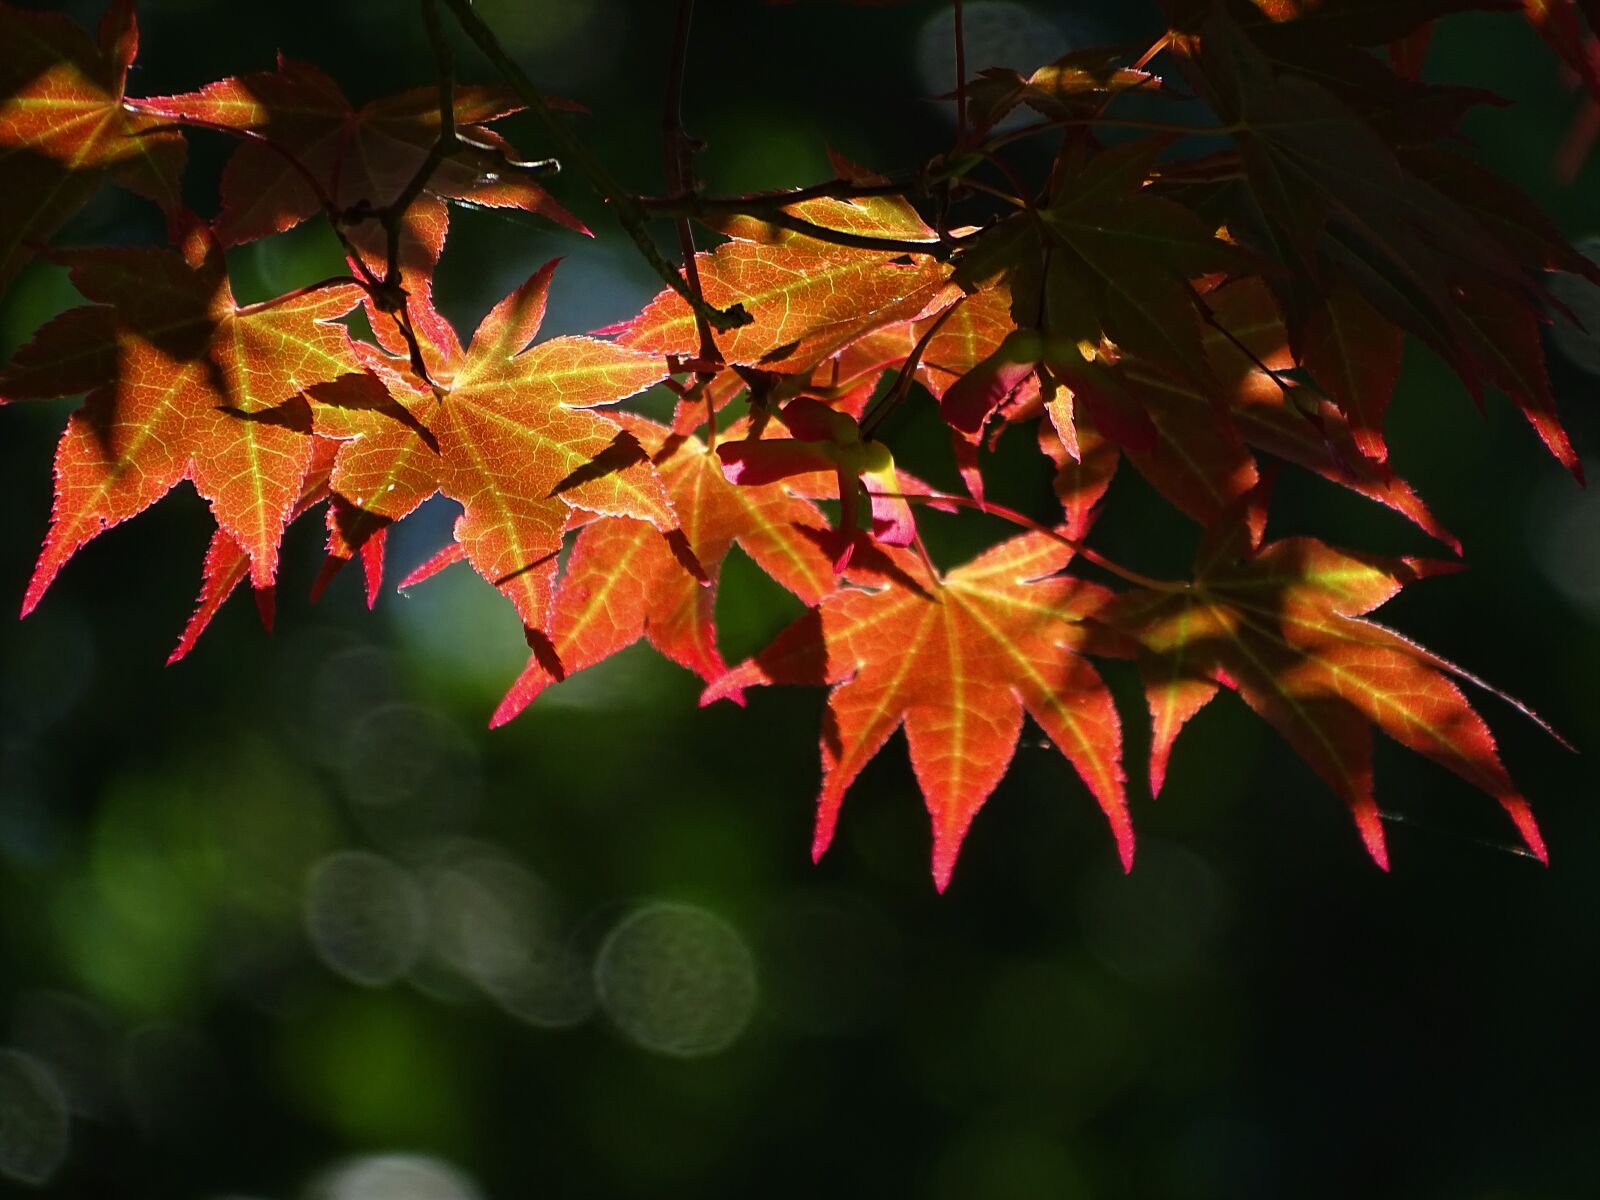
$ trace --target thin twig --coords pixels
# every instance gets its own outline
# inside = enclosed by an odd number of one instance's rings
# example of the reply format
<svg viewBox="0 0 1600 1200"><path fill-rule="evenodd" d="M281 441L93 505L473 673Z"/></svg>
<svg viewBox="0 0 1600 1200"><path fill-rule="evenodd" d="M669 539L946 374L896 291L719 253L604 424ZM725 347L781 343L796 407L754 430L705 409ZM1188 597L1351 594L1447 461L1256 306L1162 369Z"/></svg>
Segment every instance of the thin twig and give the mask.
<svg viewBox="0 0 1600 1200"><path fill-rule="evenodd" d="M1030 201L1003 189L969 177L963 180L963 187L970 190L991 196L1016 208L1026 210L1035 207Z"/></svg>
<svg viewBox="0 0 1600 1200"><path fill-rule="evenodd" d="M481 50L514 91L557 149L559 158L583 174L610 207L651 268L717 331L727 331L751 323L752 317L738 304L727 310L716 310L697 297L681 272L668 261L656 245L648 229L646 215L637 197L622 188L602 162L556 117L543 96L476 11L471 0L444 0L464 32Z"/></svg>
<svg viewBox="0 0 1600 1200"><path fill-rule="evenodd" d="M1283 379L1280 372L1269 366L1251 349L1221 322L1205 299L1191 283L1185 282L1185 287L1205 322L1217 331L1258 369L1270 378L1287 399L1296 385Z"/></svg>
<svg viewBox="0 0 1600 1200"><path fill-rule="evenodd" d="M992 151L1045 132L1077 126L1098 126L1133 129L1153 133L1163 133L1184 136L1223 136L1239 132L1245 127L1241 124L1209 126L1199 126L1173 122L1153 121L1131 118L1116 118L1097 115L1084 115L1055 118L1013 130L988 141L981 149Z"/></svg>
<svg viewBox="0 0 1600 1200"><path fill-rule="evenodd" d="M864 417L861 423L862 438L870 438L884 420L903 400L909 390L910 384L929 344L949 318L966 302L967 296L963 295L947 306L918 340L902 365L894 385L873 410Z"/></svg>

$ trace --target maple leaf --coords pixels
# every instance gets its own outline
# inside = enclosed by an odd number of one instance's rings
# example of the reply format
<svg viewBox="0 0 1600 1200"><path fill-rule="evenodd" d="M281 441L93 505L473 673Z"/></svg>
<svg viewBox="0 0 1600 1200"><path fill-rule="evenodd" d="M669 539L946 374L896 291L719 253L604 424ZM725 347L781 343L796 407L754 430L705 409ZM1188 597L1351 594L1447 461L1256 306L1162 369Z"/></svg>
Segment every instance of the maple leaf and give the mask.
<svg viewBox="0 0 1600 1200"><path fill-rule="evenodd" d="M255 134L232 153L222 176L222 207L215 223L219 237L229 246L286 230L322 210L325 197L341 211L384 208L402 192L433 146L440 128L438 89L422 87L354 108L331 78L314 66L279 55L277 70L224 79L193 92L140 99L141 112ZM533 180L506 168L514 153L486 124L521 107L501 88L457 86L452 101L462 148L437 167L427 186L432 195L493 207L511 207L542 215L583 233L588 231ZM355 224L356 237L382 240L375 222Z"/></svg>
<svg viewBox="0 0 1600 1200"><path fill-rule="evenodd" d="M677 524L665 487L633 433L591 409L618 401L662 380L665 367L659 358L594 338L563 337L532 345L543 317L555 262L550 262L493 308L459 356L429 364L433 389L366 354L363 361L383 371L391 395L387 402L375 390L313 393L314 412L325 435L351 439L334 464L332 490L371 520L397 520L435 488L464 506L455 533L471 565L512 601L528 630L546 626L561 542L573 510L643 520L666 532Z"/></svg>
<svg viewBox="0 0 1600 1200"><path fill-rule="evenodd" d="M1312 313L1301 330L1298 358L1349 421L1354 442L1368 459L1379 464L1388 460L1388 449L1382 433L1383 417L1400 375L1404 344L1402 332L1372 309L1352 286L1338 285L1326 301Z"/></svg>
<svg viewBox="0 0 1600 1200"><path fill-rule="evenodd" d="M1094 384L1083 410L1166 498L1203 525L1215 522L1261 479L1251 447L1276 455L1394 510L1459 553L1460 546L1408 484L1388 469L1380 422L1399 373L1401 347L1397 332L1351 294L1337 295L1308 322L1304 364L1329 393L1356 411L1354 425L1338 406L1293 383L1286 375L1296 365L1286 328L1265 283L1245 278L1207 294L1204 299L1216 322L1201 339L1218 391L1209 394L1131 359L1115 370L1087 376L1070 355L1058 367Z"/></svg>
<svg viewBox="0 0 1600 1200"><path fill-rule="evenodd" d="M773 683L832 685L821 745L824 774L812 854L820 857L832 839L842 796L860 771L898 727L905 726L913 766L933 823L933 877L942 892L971 821L1007 770L1027 711L1074 766L1109 819L1125 869L1131 866L1134 842L1124 800L1120 724L1110 695L1084 653L1100 634L1087 620L1107 603L1111 594L1096 585L1058 574L1073 557L1070 548L1043 534L1026 534L1003 543L941 578L932 577L917 557L901 550L870 551L858 556L857 569L875 568L877 589L847 588L833 593L753 658L733 668L705 692L704 703L746 687Z"/></svg>
<svg viewBox="0 0 1600 1200"><path fill-rule="evenodd" d="M1264 235L1295 274L1324 279L1333 267L1381 316L1418 336L1448 360L1475 396L1489 383L1504 390L1526 415L1556 458L1578 475L1578 460L1554 412L1537 338L1527 329L1548 294L1536 276L1550 264L1591 275L1593 267L1577 263L1549 232L1523 222L1503 183L1480 200L1470 188L1443 190L1410 166L1425 162L1461 174L1448 157L1397 154L1396 148L1320 81L1329 73L1320 58L1321 41L1294 42L1271 60L1220 7L1209 14L1196 37L1178 39L1177 48L1206 99L1232 126L1250 188L1269 224ZM1515 337L1503 338L1499 322L1516 322ZM1486 222L1470 206L1476 204L1493 214Z"/></svg>
<svg viewBox="0 0 1600 1200"><path fill-rule="evenodd" d="M126 76L138 49L138 32L131 0L113 0L102 19L96 40L62 14L21 10L0 2L0 154L6 185L0 189L0 295L37 244L49 240L92 196L107 177L151 199L173 214L180 206L179 179L186 155L181 134L156 128L163 123L130 110L123 103Z"/></svg>
<svg viewBox="0 0 1600 1200"><path fill-rule="evenodd" d="M727 669L718 651L713 620L721 564L736 542L768 576L809 606L835 587L834 568L822 548L825 520L815 506L783 484L736 485L725 480L720 458L700 439L675 435L641 418L625 418L626 426L647 447L671 498L690 554L689 562L654 526L620 517L591 522L578 533L557 591L548 633L563 673L593 665L645 636L662 654L711 682ZM508 722L559 677L544 653L535 653L496 711L491 724Z"/></svg>
<svg viewBox="0 0 1600 1200"><path fill-rule="evenodd" d="M937 299L950 271L929 256L900 261L892 254L833 246L806 239L774 245L734 240L695 258L705 302L721 310L741 304L752 322L717 336L717 345L725 362L785 373L808 371L858 338L878 328L915 317ZM663 291L635 318L620 328L618 344L662 355L685 356L699 353L699 336L694 315L684 298L670 289Z"/></svg>
<svg viewBox="0 0 1600 1200"><path fill-rule="evenodd" d="M1125 351L1140 355L1181 376L1194 376L1199 359L1199 324L1187 281L1215 272L1235 270L1253 265L1241 251L1215 238L1194 213L1171 201L1150 194L1142 188L1163 146L1158 139L1113 148L1096 155L1039 215L1052 236L1053 250L1045 282L1047 325L1052 338L1096 342L1102 332Z"/></svg>
<svg viewBox="0 0 1600 1200"><path fill-rule="evenodd" d="M906 325L907 349L899 358L903 361L920 341L925 347L916 365L916 378L936 400L941 400L952 387L996 351L1015 327L1011 317L1012 299L1004 285L995 285L965 297L952 312L932 314Z"/></svg>
<svg viewBox="0 0 1600 1200"><path fill-rule="evenodd" d="M272 585L282 531L301 488L312 454L311 417L301 395L309 387L361 369L344 328L331 322L354 307L360 293L355 284L322 287L242 309L234 303L221 250L202 226L190 221L180 251L140 248L58 251L52 256L69 267L74 285L93 305L70 310L43 326L0 375L0 397L7 401L88 393L85 404L70 418L56 456L56 492L51 526L22 608L30 612L69 557L99 532L144 510L186 477L209 503L219 526L247 552L255 585Z"/></svg>
<svg viewBox="0 0 1600 1200"><path fill-rule="evenodd" d="M973 441L978 440L989 417L1033 377L1044 354L1044 340L1033 330L1012 330L982 360L972 365L966 373L949 385L939 397L941 410L948 424L959 434Z"/></svg>
<svg viewBox="0 0 1600 1200"><path fill-rule="evenodd" d="M1039 422L1037 434L1041 450L1057 467L1052 487L1065 515L1062 531L1068 538L1082 542L1098 513L1098 508L1112 482L1120 457L1114 445L1089 426L1072 429L1074 441L1071 446L1064 440L1054 419Z"/></svg>
<svg viewBox="0 0 1600 1200"><path fill-rule="evenodd" d="M1220 272L1253 271L1260 265L1253 255L1217 237L1194 212L1144 187L1166 143L1158 138L1131 142L1096 153L1057 188L1048 207L991 225L962 256L954 279L969 291L979 291L999 281L1010 287L1015 327L1045 333L1053 344L1098 346L1104 337L1125 352L1137 354L1177 376L1205 386L1200 326L1190 281Z"/></svg>
<svg viewBox="0 0 1600 1200"><path fill-rule="evenodd" d="M1461 673L1447 662L1363 616L1390 599L1410 582L1453 566L1414 559L1390 559L1338 550L1310 538L1288 538L1260 546L1260 513L1245 517L1254 495L1211 531L1196 560L1194 582L1161 590L1137 589L1117 596L1097 616L1142 644L1140 664L1154 725L1150 765L1152 793L1160 792L1174 739L1188 720L1226 685L1275 728L1349 806L1370 856L1387 871L1389 860L1372 778L1373 728L1438 762L1501 802L1534 855L1546 862L1546 851L1530 809L1505 772L1489 729L1448 675Z"/></svg>

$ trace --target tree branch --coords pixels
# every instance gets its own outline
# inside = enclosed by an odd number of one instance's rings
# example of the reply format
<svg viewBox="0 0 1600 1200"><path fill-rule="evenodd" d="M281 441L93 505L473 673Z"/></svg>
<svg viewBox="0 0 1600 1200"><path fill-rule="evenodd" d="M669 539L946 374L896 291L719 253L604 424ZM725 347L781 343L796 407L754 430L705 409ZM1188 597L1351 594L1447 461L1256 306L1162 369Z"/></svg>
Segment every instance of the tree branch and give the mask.
<svg viewBox="0 0 1600 1200"><path fill-rule="evenodd" d="M712 308L696 295L682 274L663 256L646 227L646 215L637 198L622 188L602 162L558 119L527 75L509 54L491 28L480 17L469 0L443 0L464 32L479 48L514 91L557 149L559 158L583 174L608 205L651 267L714 329L724 332L750 323L752 319L740 305L724 311Z"/></svg>

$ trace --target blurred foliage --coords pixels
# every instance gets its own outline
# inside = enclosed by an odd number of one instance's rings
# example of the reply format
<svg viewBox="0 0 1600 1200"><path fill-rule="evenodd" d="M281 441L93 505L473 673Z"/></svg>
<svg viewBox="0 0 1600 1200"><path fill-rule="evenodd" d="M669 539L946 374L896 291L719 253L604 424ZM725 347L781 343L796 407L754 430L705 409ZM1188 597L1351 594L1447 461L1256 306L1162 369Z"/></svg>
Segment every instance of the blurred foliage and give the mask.
<svg viewBox="0 0 1600 1200"><path fill-rule="evenodd" d="M191 494L102 539L64 574L39 615L0 624L0 1172L54 1196L452 1200L456 1197L877 1194L940 1197L1580 1197L1594 1194L1599 1046L1583 980L1600 948L1593 764L1555 752L1507 709L1490 712L1553 848L1549 872L1510 852L1492 808L1437 768L1382 747L1380 792L1393 808L1394 875L1372 869L1334 798L1236 703L1206 711L1180 744L1166 795L1134 804L1140 857L1125 879L1098 813L1062 759L1030 745L976 824L950 894L937 898L926 876L926 823L903 753L882 755L850 793L837 847L819 867L807 863L821 695L783 690L702 712L690 677L639 648L557 688L492 737L483 722L525 652L511 611L465 568L365 613L352 577L309 606L321 530L310 521L290 533L277 636L237 599L183 665L161 667L196 586L208 520ZM1467 545L1474 572L1415 589L1383 617L1540 707L1582 749L1600 747L1597 512L1499 405L1480 418L1450 374L1414 345L1391 425L1395 458ZM945 139L946 4L853 8L700 0L686 112L715 189L809 183L825 171L825 145L886 171L926 158ZM241 7L218 0L147 0L134 94L182 90L290 53L325 65L358 100L427 80L428 59L410 6L375 0ZM659 187L658 106L672 9L658 0L481 1L535 77L589 107L584 133L631 184ZM1600 165L1561 187L1549 166L1575 101L1516 20L1473 15L1445 24L1429 69L1517 101L1471 118L1476 154L1521 182L1576 236L1597 232ZM446 309L467 323L546 258L564 254L546 332L584 331L628 315L655 288L577 178L556 189L601 234L593 243L491 213L460 213L439 285ZM1021 69L1086 40L1139 42L1160 27L1148 4L967 3L972 45ZM19 597L47 514L49 453L66 408L41 404L4 413L0 596ZM1408 528L1315 480L1287 479L1286 523L1367 548L1429 552ZM1127 475L1096 541L1113 556L1148 571L1183 562L1191 531ZM246 300L318 278L337 259L331 238L311 229L240 250L231 265ZM735 562L721 597L730 658L756 648L793 614L792 602ZM0 353L73 299L62 271L35 262L0 312ZM69 241L149 241L161 233L143 202L106 193L67 232ZM940 484L955 481L937 425L911 405L884 432L907 465ZM1556 358L1556 383L1580 449L1600 446L1593 380ZM1037 504L1045 476L1029 447L1006 440L998 499ZM402 571L443 543L452 514L438 502L391 541ZM211 210L224 140L197 134L188 184L197 209ZM930 516L929 543L948 562L972 549L974 518ZM1114 672L1136 762L1148 738L1134 679Z"/></svg>

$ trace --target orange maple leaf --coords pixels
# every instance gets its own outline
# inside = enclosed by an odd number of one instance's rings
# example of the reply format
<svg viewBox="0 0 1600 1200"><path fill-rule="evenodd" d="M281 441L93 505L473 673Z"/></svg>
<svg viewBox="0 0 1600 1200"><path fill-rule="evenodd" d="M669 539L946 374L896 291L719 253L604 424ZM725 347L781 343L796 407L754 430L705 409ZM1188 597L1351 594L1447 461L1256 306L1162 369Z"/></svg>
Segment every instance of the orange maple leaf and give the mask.
<svg viewBox="0 0 1600 1200"><path fill-rule="evenodd" d="M165 122L130 110L123 102L127 73L137 53L138 32L131 0L114 0L102 20L96 40L63 14L22 10L0 2L0 161L6 181L0 189L0 293L36 246L56 232L93 196L104 177L153 199L172 215L181 207L179 180L185 160L185 140L175 131L156 128Z"/></svg>
<svg viewBox="0 0 1600 1200"><path fill-rule="evenodd" d="M813 852L819 858L832 840L843 793L896 729L905 725L912 763L933 823L933 877L940 891L947 886L966 830L1008 768L1027 711L1075 767L1109 819L1125 869L1131 867L1134 841L1124 799L1120 723L1110 694L1083 652L1104 638L1098 627L1087 622L1112 596L1100 586L1058 574L1073 557L1070 548L1045 534L1029 533L1000 544L964 566L935 578L916 556L901 550L871 550L857 555L855 571L876 568L876 589L846 588L829 595L758 655L730 670L704 693L706 703L744 687L774 683L833 685L821 744L824 771Z"/></svg>
<svg viewBox="0 0 1600 1200"><path fill-rule="evenodd" d="M311 415L300 395L312 386L361 369L345 329L332 322L355 306L361 291L353 284L323 287L242 309L234 301L220 248L192 218L180 251L140 248L62 251L54 256L70 267L74 284L94 304L70 310L44 325L0 375L0 397L7 401L88 392L86 402L71 418L58 448L53 520L22 608L30 612L68 558L101 531L146 509L186 477L208 501L219 526L246 551L255 585L269 587L275 575L279 541L312 459Z"/></svg>

